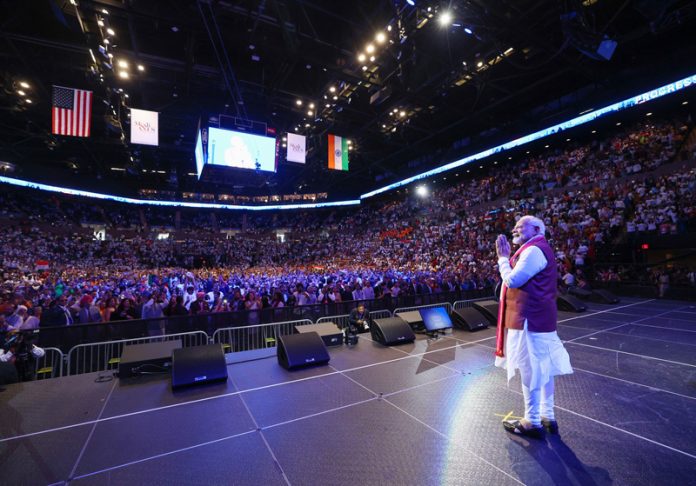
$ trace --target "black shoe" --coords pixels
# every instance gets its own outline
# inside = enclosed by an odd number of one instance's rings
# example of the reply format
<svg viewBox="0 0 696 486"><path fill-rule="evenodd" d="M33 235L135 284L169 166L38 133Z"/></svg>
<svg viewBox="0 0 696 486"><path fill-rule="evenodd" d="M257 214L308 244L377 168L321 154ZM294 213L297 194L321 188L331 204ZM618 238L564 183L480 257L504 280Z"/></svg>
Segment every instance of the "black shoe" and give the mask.
<svg viewBox="0 0 696 486"><path fill-rule="evenodd" d="M538 439L542 439L544 436L545 427L526 427L518 420L512 421L508 420L503 422L504 429L508 432L527 437Z"/></svg>
<svg viewBox="0 0 696 486"><path fill-rule="evenodd" d="M541 420L542 427L543 426L548 433L553 434L558 434L559 432L558 424L556 420L551 420L543 418Z"/></svg>

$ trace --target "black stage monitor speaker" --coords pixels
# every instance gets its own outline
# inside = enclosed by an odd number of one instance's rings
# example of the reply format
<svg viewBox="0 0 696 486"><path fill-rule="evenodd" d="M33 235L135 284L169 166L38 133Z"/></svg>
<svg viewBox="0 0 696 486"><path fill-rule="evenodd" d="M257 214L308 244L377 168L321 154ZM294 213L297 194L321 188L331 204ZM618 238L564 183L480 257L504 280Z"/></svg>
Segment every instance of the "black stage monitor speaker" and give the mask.
<svg viewBox="0 0 696 486"><path fill-rule="evenodd" d="M299 333L303 333L316 332L321 338L326 346L333 346L342 345L344 336L343 333L334 322L324 322L319 324L301 325L295 326L295 330Z"/></svg>
<svg viewBox="0 0 696 486"><path fill-rule="evenodd" d="M421 314L418 310L413 311L409 311L396 313L395 316L401 318L409 324L413 330L419 330L424 328L424 323Z"/></svg>
<svg viewBox="0 0 696 486"><path fill-rule="evenodd" d="M330 357L323 340L316 332L306 332L304 333L279 336L278 341L277 357L280 365L284 368L290 370L309 366L325 364L329 362Z"/></svg>
<svg viewBox="0 0 696 486"><path fill-rule="evenodd" d="M226 363L222 343L191 347L177 349L173 351L172 360L172 389L193 385L218 381L226 381L228 377Z"/></svg>
<svg viewBox="0 0 696 486"><path fill-rule="evenodd" d="M173 351L182 347L182 340L169 340L123 346L118 368L118 375L120 379L148 373L167 371L171 370Z"/></svg>
<svg viewBox="0 0 696 486"><path fill-rule="evenodd" d="M590 300L597 303L610 304L615 304L620 302L620 298L610 292L610 291L602 289L597 289L592 291L590 298Z"/></svg>
<svg viewBox="0 0 696 486"><path fill-rule="evenodd" d="M476 308L470 307L472 308L466 308L455 310L452 315L453 323L459 328L474 331L487 328L490 323L487 317Z"/></svg>
<svg viewBox="0 0 696 486"><path fill-rule="evenodd" d="M578 287L572 287L568 289L568 294L579 298L584 300L588 300L592 297L592 292L588 290Z"/></svg>
<svg viewBox="0 0 696 486"><path fill-rule="evenodd" d="M498 314L499 302L492 300L485 300L481 301L472 302L473 308L477 310L483 314L488 320L491 325L497 326Z"/></svg>
<svg viewBox="0 0 696 486"><path fill-rule="evenodd" d="M558 310L564 311L575 312L584 312L587 308L586 304L575 297L570 295L558 294L557 297L557 306Z"/></svg>
<svg viewBox="0 0 696 486"><path fill-rule="evenodd" d="M371 334L373 339L384 345L393 345L413 342L415 339L415 335L409 324L399 317L394 317L390 318L375 319L371 328Z"/></svg>

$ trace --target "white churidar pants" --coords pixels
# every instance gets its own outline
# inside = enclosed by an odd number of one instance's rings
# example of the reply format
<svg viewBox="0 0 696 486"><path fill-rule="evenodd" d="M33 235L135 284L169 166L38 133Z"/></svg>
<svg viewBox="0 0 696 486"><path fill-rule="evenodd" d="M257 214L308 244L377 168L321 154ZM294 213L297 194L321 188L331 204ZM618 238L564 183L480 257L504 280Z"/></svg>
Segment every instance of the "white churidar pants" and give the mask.
<svg viewBox="0 0 696 486"><path fill-rule="evenodd" d="M520 373L525 404L525 413L524 418L536 426L540 426L542 416L550 420L554 420L554 376L573 373L569 356L556 332L528 332L526 319L523 330L507 329L505 344L505 358L496 358L496 366L507 370L508 381L514 377L516 368Z"/></svg>

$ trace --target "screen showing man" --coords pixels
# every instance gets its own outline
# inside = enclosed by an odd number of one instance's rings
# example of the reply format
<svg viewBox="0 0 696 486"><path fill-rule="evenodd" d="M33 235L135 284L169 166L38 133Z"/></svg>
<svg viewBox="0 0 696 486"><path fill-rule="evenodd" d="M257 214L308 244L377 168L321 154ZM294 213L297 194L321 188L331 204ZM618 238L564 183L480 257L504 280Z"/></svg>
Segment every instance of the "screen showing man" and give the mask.
<svg viewBox="0 0 696 486"><path fill-rule="evenodd" d="M208 164L239 168L275 172L275 138L267 137L240 132L210 127L209 132L209 149Z"/></svg>

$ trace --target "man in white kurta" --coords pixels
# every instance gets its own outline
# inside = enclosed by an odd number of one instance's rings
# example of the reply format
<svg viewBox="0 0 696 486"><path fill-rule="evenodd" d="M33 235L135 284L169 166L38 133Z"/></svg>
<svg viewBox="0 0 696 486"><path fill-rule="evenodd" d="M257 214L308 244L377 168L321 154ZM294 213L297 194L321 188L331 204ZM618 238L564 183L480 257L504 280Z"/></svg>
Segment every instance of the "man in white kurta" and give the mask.
<svg viewBox="0 0 696 486"><path fill-rule="evenodd" d="M499 269L504 287L501 295L496 365L507 370L508 381L519 368L525 404L524 419L504 422L505 429L510 432L537 438L543 436L544 428L555 434L558 430L554 409L554 376L572 373L569 357L556 332L556 296L557 272L554 254L544 237L546 225L534 216L523 216L513 230L513 244L522 245L512 257L509 244L505 236L500 235L496 242Z"/></svg>

